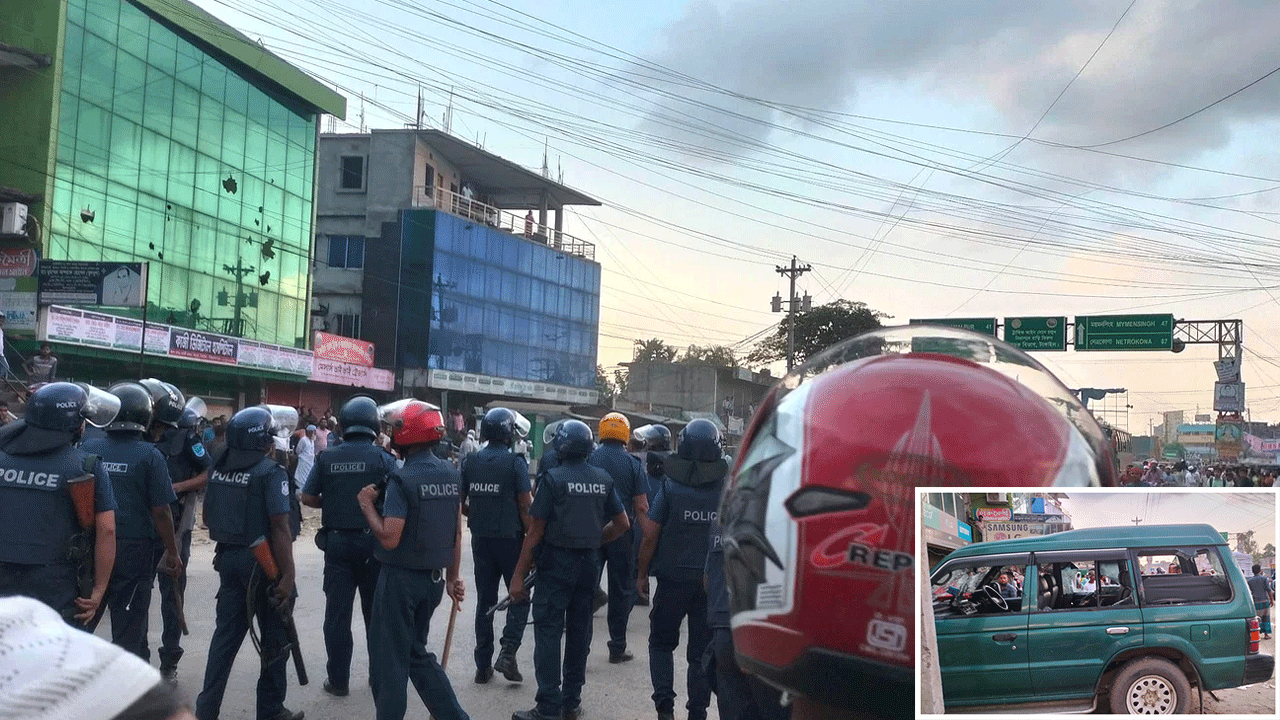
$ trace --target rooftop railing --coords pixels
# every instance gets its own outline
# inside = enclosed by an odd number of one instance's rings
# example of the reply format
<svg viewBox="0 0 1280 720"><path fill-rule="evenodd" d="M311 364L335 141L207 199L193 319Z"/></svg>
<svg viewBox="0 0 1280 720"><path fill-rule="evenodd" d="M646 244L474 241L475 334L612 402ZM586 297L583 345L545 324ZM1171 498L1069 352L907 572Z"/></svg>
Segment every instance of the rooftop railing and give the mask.
<svg viewBox="0 0 1280 720"><path fill-rule="evenodd" d="M490 227L546 245L570 255L594 261L595 248L593 244L538 222L535 214L530 211L525 216L478 201L462 193L456 193L444 188L429 186L414 186L413 205L419 208L430 207L486 225Z"/></svg>

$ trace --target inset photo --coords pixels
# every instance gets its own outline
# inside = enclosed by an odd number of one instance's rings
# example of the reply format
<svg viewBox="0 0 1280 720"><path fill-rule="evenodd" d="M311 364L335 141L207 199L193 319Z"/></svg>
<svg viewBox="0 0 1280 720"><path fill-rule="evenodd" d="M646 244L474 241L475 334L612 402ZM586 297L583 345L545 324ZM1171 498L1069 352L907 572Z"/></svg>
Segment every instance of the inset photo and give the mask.
<svg viewBox="0 0 1280 720"><path fill-rule="evenodd" d="M1093 490L964 492L930 489L919 492L920 566L926 570L920 617L920 714L985 713L1223 714L1276 716L1274 616L1276 561L1276 495L1268 491L1190 491L1110 492Z"/></svg>

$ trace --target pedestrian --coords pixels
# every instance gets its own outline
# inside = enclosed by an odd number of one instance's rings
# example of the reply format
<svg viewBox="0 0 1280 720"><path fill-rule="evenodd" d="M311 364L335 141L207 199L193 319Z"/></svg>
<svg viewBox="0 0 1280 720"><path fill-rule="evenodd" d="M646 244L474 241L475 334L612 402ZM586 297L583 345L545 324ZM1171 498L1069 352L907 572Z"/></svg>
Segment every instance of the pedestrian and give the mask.
<svg viewBox="0 0 1280 720"><path fill-rule="evenodd" d="M465 583L459 576L461 548L460 476L451 464L435 456L431 449L446 436L444 418L437 407L418 400L403 400L382 408L382 420L391 426L391 443L405 458L404 466L390 475L381 512L374 506L379 490L373 485L364 486L358 497L363 515L379 545L375 553L382 566L378 579L371 622L371 678L377 720L403 720L407 706L407 684L411 681L430 714L439 720L468 719L436 655L426 651L431 619L446 592L453 602L452 613L465 598Z"/></svg>
<svg viewBox="0 0 1280 720"><path fill-rule="evenodd" d="M25 720L78 720L82 718L101 718L105 720L190 720L193 716L181 701L174 686L162 681L157 671L144 661L103 639L69 626L49 607L31 598L11 597L0 599L0 647L11 650L0 655L0 716Z"/></svg>
<svg viewBox="0 0 1280 720"><path fill-rule="evenodd" d="M647 590L651 562L658 584L651 601L649 647L649 661L654 703L659 720L674 720L674 651L679 645L681 624L687 620L688 632L686 647L688 666L686 709L691 720L705 720L711 692L701 659L711 639L707 613L707 594L702 582L710 541L710 525L715 517L729 467L717 426L707 419L695 419L682 430L676 453L666 458L664 480L644 523L644 539L640 553L637 586Z"/></svg>
<svg viewBox="0 0 1280 720"><path fill-rule="evenodd" d="M29 359L26 363L29 384L50 383L55 381L58 361L58 357L52 353L51 345L47 342L42 342L39 347L39 354Z"/></svg>
<svg viewBox="0 0 1280 720"><path fill-rule="evenodd" d="M535 562L534 551L541 545L537 561L536 589L534 594L536 705L531 710L513 713L513 720L577 719L581 717L581 695L592 636L592 601L599 584L599 549L624 533L631 526L608 473L585 462L595 448L590 428L579 420L566 420L556 430L553 443L560 465L544 471L530 510L531 522L511 584L512 602L524 601L528 595L523 579ZM561 665L561 640L565 648Z"/></svg>
<svg viewBox="0 0 1280 720"><path fill-rule="evenodd" d="M640 462L626 452L625 444L631 437L630 423L622 413L611 412L602 417L598 427L599 445L591 455L587 463L606 471L613 480L614 489L622 503L630 524L634 528L637 516L643 518L649 509L646 491L648 486ZM629 529L602 549L602 562L608 571L607 615L609 662L616 664L631 660L634 656L627 648L627 627L637 594L635 529Z"/></svg>
<svg viewBox="0 0 1280 720"><path fill-rule="evenodd" d="M152 422L152 401L150 393L141 384L129 382L112 386L109 391L120 400L119 412L107 427L107 437L84 441L82 450L100 458L111 477L111 483L117 503L116 522L116 557L106 597L106 609L110 609L112 642L149 662L148 630L152 591L157 572L157 559L160 571L171 578L180 574L182 565L170 506L176 499L167 465L161 452L142 436ZM92 632L104 613L101 607L88 629Z"/></svg>
<svg viewBox="0 0 1280 720"><path fill-rule="evenodd" d="M216 622L209 649L203 687L196 700L195 714L199 720L217 720L234 660L255 615L260 629L261 666L257 683L256 720L302 720L304 713L293 713L284 707L287 691L286 664L289 655L283 615L290 612L296 595L290 519L290 490L287 475L271 456L275 446L275 427L271 411L261 404L238 411L226 425L227 446L213 462L204 502L204 519L215 546L213 566L220 576L215 608ZM278 581L270 588L251 547L265 538L280 573Z"/></svg>
<svg viewBox="0 0 1280 720"><path fill-rule="evenodd" d="M321 527L316 534L316 544L324 553L323 589L326 597L323 631L327 657L325 691L337 697L348 696L351 659L353 654L352 623L353 605L357 590L367 639L371 637L373 603L380 567L375 555L377 544L358 502L358 494L366 485L383 486L397 467L394 457L374 444L380 422L377 402L366 396L356 396L347 401L339 411L347 441L321 452L301 491L301 504L322 509Z"/></svg>
<svg viewBox="0 0 1280 720"><path fill-rule="evenodd" d="M494 644L493 618L488 611L498 602L498 589L500 579L509 591L523 540L530 527L529 510L532 500L527 461L511 449L516 433L514 413L506 408L499 407L488 410L481 421L480 434L485 448L464 458L462 464L462 508L470 529L477 598L475 621L476 646L474 655L476 664L475 683L487 684L496 670L511 682L523 682L515 655L522 643L530 606L527 602L508 606L497 661L493 662Z"/></svg>
<svg viewBox="0 0 1280 720"><path fill-rule="evenodd" d="M460 445L458 451L459 457L463 459L480 449L481 445L476 438L476 434L474 429L468 429L465 438Z"/></svg>
<svg viewBox="0 0 1280 720"><path fill-rule="evenodd" d="M304 433L300 436L294 450L297 458L294 473L295 486L299 488L304 484L314 466L316 453L315 439L318 429L316 425L312 424L306 426Z"/></svg>
<svg viewBox="0 0 1280 720"><path fill-rule="evenodd" d="M162 626L159 654L161 675L168 681L176 682L178 664L184 652L181 645L184 602L191 542L199 493L207 483L211 460L197 431L200 419L194 410L188 409L181 392L174 385L151 378L139 382L150 394L153 412L148 435L166 462L176 499L170 506L182 568L176 578L164 573L158 575Z"/></svg>
<svg viewBox="0 0 1280 720"><path fill-rule="evenodd" d="M86 421L101 427L113 420L119 400L95 388L67 383L51 383L36 390L27 402L23 419L0 428L0 596L23 595L38 599L58 611L65 621L86 624L93 620L108 589L115 557L116 503L110 477L101 460L77 448ZM38 475L48 479L41 485L21 481ZM71 481L92 474L92 485ZM87 519L93 528L83 527Z"/></svg>
<svg viewBox="0 0 1280 720"><path fill-rule="evenodd" d="M4 401L0 401L0 427L16 421L18 418L12 413L8 402Z"/></svg>
<svg viewBox="0 0 1280 720"><path fill-rule="evenodd" d="M744 672L739 666L734 651L730 621L729 599L725 573L721 528L718 517L710 525L704 580L707 588L707 615L711 638L702 663L716 697L720 720L786 720L790 713L781 703L781 693Z"/></svg>
<svg viewBox="0 0 1280 720"><path fill-rule="evenodd" d="M1275 603L1274 589L1269 581L1262 573L1261 564L1256 563L1252 565L1252 575L1247 581L1259 621L1262 639L1270 639L1272 632L1270 613L1270 609Z"/></svg>
<svg viewBox="0 0 1280 720"><path fill-rule="evenodd" d="M329 441L330 433L328 412L326 410L326 416L316 424L317 429L315 433L314 448L314 452L317 457L325 450L329 448Z"/></svg>

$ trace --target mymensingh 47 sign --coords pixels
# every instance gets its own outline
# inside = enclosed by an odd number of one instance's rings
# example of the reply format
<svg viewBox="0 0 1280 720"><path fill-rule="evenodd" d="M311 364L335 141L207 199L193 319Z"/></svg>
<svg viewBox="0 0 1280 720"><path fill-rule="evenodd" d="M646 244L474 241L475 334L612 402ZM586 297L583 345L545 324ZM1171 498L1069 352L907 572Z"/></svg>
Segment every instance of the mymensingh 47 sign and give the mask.
<svg viewBox="0 0 1280 720"><path fill-rule="evenodd" d="M1075 317L1075 349L1080 351L1172 350L1174 322L1172 314L1145 314L1141 315L1079 316Z"/></svg>

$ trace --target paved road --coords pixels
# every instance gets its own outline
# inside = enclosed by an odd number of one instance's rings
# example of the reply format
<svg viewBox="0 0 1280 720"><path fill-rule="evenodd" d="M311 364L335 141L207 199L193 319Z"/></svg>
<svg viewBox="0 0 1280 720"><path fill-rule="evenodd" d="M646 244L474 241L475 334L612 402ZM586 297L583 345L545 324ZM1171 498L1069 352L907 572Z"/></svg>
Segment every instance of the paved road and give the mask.
<svg viewBox="0 0 1280 720"><path fill-rule="evenodd" d="M323 619L322 556L312 538L319 511L304 508L308 513L305 529L294 546L300 596L295 613L311 683L300 688L291 664L287 708L306 711L307 720L338 720L373 717L373 701L366 682L368 661L359 650L364 646L363 624L357 608L354 632L356 649L351 680L351 696L334 698L323 692L325 653L321 628ZM584 717L617 720L648 720L654 717L647 660L648 608L636 608L631 617L627 643L637 658L622 665L609 665L604 608L597 613L583 696ZM463 708L476 720L506 720L514 711L532 708L536 685L533 679L533 630L531 622L517 659L525 682L515 685L498 676L486 686L473 684L475 593L469 541L464 532L463 572L469 594L458 617L448 671ZM212 567L213 547L199 528L193 546L186 608L190 633L184 640L186 653L179 667L179 688L190 703L200 690L214 619L213 611L217 580ZM222 720L254 719L254 690L259 662L247 637L233 669L221 715ZM448 623L444 603L433 621L429 651L441 653ZM153 597L150 639L154 665L160 625L157 600ZM424 718L428 715L411 687L408 718ZM676 652L677 679L685 677L684 644ZM679 716L683 717L684 682L677 680ZM104 620L97 633L109 637L109 620ZM495 628L501 633L501 614Z"/></svg>

